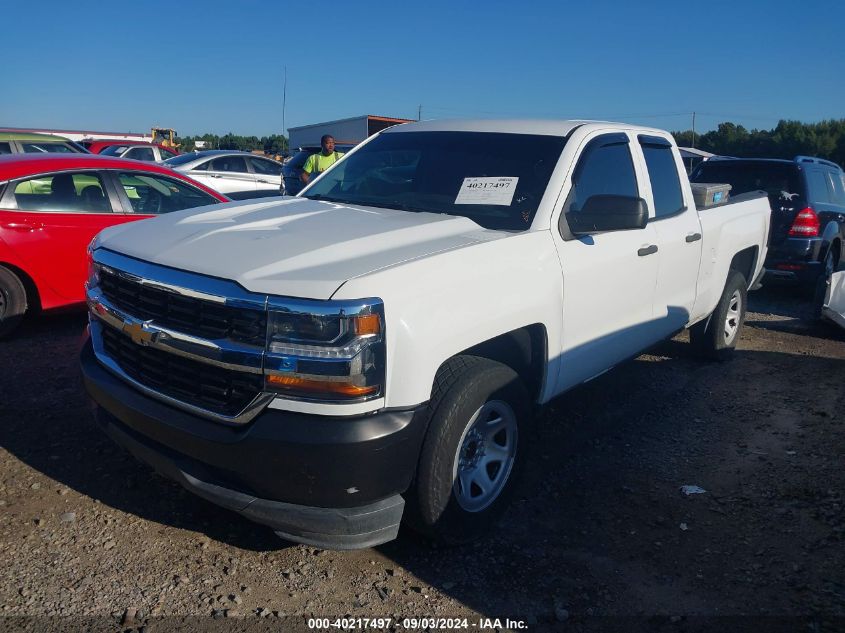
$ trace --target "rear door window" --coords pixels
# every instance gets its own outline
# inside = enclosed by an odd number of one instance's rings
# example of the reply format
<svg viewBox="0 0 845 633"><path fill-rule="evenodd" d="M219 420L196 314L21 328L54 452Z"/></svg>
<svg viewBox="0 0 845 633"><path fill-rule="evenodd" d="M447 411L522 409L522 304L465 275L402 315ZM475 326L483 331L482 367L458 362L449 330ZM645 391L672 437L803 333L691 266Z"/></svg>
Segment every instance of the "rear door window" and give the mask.
<svg viewBox="0 0 845 633"><path fill-rule="evenodd" d="M112 209L103 180L98 172L80 172L38 176L19 181L14 186L13 195L17 209L45 212L84 213L111 213Z"/></svg>
<svg viewBox="0 0 845 633"><path fill-rule="evenodd" d="M659 137L640 136L639 139L647 167L654 201L655 213L655 219L674 215L684 208L683 199L678 172L671 146L668 142Z"/></svg>
<svg viewBox="0 0 845 633"><path fill-rule="evenodd" d="M216 198L182 181L157 175L148 174L141 172L123 172L119 174L119 179L134 212L141 214L154 215L218 203Z"/></svg>
<svg viewBox="0 0 845 633"><path fill-rule="evenodd" d="M210 169L214 171L241 173L248 173L248 171L245 159L241 156L226 156L212 159Z"/></svg>
<svg viewBox="0 0 845 633"><path fill-rule="evenodd" d="M5 142L1 142L3 143L0 143L0 155L11 154L12 152L10 143Z"/></svg>

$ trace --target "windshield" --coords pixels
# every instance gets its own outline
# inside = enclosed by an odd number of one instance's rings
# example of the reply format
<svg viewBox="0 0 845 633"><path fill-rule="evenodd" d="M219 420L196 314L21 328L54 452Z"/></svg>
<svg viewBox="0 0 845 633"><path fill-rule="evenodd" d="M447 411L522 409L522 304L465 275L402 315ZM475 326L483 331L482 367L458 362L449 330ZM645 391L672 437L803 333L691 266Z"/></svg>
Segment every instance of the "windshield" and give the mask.
<svg viewBox="0 0 845 633"><path fill-rule="evenodd" d="M563 137L552 136L477 132L399 132L382 134L340 162L310 187L305 197L359 205L383 207L416 212L430 212L466 217L486 228L504 230L524 230L529 227L566 141Z"/></svg>
<svg viewBox="0 0 845 633"><path fill-rule="evenodd" d="M164 161L164 164L168 166L176 166L195 161L202 157L196 153L187 153L185 154L178 155Z"/></svg>
<svg viewBox="0 0 845 633"><path fill-rule="evenodd" d="M116 156L122 154L126 150L128 146L124 145L113 145L107 147L100 152L101 155L107 155Z"/></svg>
<svg viewBox="0 0 845 633"><path fill-rule="evenodd" d="M65 143L57 142L42 142L21 142L24 153L79 153L79 151Z"/></svg>

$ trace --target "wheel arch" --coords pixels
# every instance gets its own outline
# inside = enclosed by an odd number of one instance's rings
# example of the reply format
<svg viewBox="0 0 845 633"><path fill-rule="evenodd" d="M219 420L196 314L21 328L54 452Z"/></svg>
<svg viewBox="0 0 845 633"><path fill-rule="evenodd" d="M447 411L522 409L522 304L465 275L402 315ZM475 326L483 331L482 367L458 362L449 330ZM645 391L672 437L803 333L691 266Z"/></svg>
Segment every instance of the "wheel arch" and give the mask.
<svg viewBox="0 0 845 633"><path fill-rule="evenodd" d="M454 356L465 355L481 357L501 363L513 369L524 382L532 399L536 403L540 401L545 383L548 364L548 334L544 324L536 323L504 333L460 351L442 363L441 368Z"/></svg>
<svg viewBox="0 0 845 633"><path fill-rule="evenodd" d="M29 274L21 268L13 264L6 261L0 260L0 266L4 267L16 275L24 287L26 294L27 308L27 312L31 311L39 311L42 309L41 298L37 285Z"/></svg>
<svg viewBox="0 0 845 633"><path fill-rule="evenodd" d="M736 253L731 262L729 268L729 274L731 270L739 272L744 276L749 287L754 281L754 272L756 268L759 255L759 250L757 246L751 246Z"/></svg>

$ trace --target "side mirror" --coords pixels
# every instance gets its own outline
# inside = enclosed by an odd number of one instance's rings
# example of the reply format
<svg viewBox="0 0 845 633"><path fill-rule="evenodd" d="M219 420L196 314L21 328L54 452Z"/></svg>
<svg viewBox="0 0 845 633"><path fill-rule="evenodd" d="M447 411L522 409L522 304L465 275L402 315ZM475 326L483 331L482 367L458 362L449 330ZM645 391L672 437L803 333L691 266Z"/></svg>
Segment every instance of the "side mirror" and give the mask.
<svg viewBox="0 0 845 633"><path fill-rule="evenodd" d="M572 235L581 235L609 231L643 229L648 221L648 209L645 200L637 197L606 194L592 196L585 202L581 210L567 213L566 218Z"/></svg>

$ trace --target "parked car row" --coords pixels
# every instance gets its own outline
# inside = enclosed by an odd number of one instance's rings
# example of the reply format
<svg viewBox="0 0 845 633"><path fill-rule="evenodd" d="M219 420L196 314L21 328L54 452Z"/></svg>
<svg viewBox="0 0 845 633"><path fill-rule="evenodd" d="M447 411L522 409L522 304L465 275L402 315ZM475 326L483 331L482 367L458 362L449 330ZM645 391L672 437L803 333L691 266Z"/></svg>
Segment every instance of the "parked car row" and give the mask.
<svg viewBox="0 0 845 633"><path fill-rule="evenodd" d="M96 234L110 226L194 207L227 202L228 198L208 187L162 166L106 156L74 153L42 153L28 156L0 156L0 336L10 333L20 322L26 312L33 309L50 309L81 303L84 299L84 282L86 274L86 247Z"/></svg>

